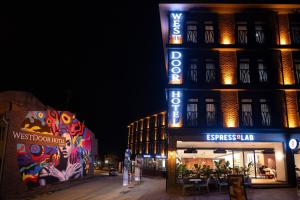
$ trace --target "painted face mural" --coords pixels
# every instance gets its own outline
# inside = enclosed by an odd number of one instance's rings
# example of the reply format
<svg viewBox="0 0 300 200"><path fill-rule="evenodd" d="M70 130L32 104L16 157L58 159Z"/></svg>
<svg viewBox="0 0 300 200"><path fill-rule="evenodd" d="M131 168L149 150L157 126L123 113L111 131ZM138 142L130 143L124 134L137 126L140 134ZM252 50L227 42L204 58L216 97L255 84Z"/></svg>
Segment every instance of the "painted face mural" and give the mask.
<svg viewBox="0 0 300 200"><path fill-rule="evenodd" d="M25 143L17 143L17 160L19 167L22 180L28 185L33 186L44 185L50 183L78 178L87 174L90 166L89 165L91 158L91 131L87 128L75 118L74 114L64 111L59 111L49 110L47 111L32 111L28 112L23 122L20 130L24 136L22 137L29 139L42 139L47 137L50 138L49 140L43 140L42 143L37 142ZM51 136L64 139L65 143L58 145L47 145L47 141L50 141Z"/></svg>
<svg viewBox="0 0 300 200"><path fill-rule="evenodd" d="M69 157L74 146L71 140L71 137L69 133L63 133L62 136L65 137L66 141L66 144L63 146L59 146L60 151L62 155L64 158L68 158Z"/></svg>

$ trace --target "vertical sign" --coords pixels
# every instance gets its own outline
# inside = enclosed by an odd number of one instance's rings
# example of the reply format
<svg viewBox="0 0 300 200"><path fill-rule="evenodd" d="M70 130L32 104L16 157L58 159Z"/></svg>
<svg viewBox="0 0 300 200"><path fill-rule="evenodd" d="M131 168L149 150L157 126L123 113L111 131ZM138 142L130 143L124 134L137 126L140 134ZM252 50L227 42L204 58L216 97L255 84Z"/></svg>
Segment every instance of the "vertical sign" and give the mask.
<svg viewBox="0 0 300 200"><path fill-rule="evenodd" d="M129 149L126 149L125 153L124 162L123 178L123 186L127 186L128 184L128 172L130 164L130 157L131 153Z"/></svg>
<svg viewBox="0 0 300 200"><path fill-rule="evenodd" d="M169 113L168 120L169 127L182 127L182 91L178 89L173 89L169 90L168 106L169 110L168 115Z"/></svg>
<svg viewBox="0 0 300 200"><path fill-rule="evenodd" d="M140 182L141 180L141 174L142 162L142 158L140 156L136 156L135 161L135 180L136 182Z"/></svg>
<svg viewBox="0 0 300 200"><path fill-rule="evenodd" d="M170 15L170 22L169 20L170 28L170 39L169 43L172 44L182 44L182 31L183 17L183 13L179 12L171 12Z"/></svg>
<svg viewBox="0 0 300 200"><path fill-rule="evenodd" d="M182 84L183 80L182 65L182 52L177 50L170 50L169 53L169 72L168 70L169 78L169 84Z"/></svg>

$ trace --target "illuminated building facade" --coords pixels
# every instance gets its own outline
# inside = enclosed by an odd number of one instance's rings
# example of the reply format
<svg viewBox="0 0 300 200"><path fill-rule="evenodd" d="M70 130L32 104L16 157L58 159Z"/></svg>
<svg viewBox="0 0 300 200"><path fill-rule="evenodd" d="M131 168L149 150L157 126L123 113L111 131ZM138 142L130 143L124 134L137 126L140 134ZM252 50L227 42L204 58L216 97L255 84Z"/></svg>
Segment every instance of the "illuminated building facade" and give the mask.
<svg viewBox="0 0 300 200"><path fill-rule="evenodd" d="M167 189L175 188L182 183L181 177L175 166L184 165L192 171L197 167L205 165L215 170L215 162L223 163L228 162L231 168L251 167L250 174L252 184L295 184L295 171L294 162L300 169L300 159L288 146L290 138L300 139L300 88L300 4L271 4L254 1L250 4L234 3L226 4L215 1L204 1L205 3L181 3L177 4L163 3L159 4L161 26L167 76L166 94L168 105L166 117L167 123L168 148L167 159ZM128 145L132 145L135 141L129 141Z"/></svg>
<svg viewBox="0 0 300 200"><path fill-rule="evenodd" d="M166 170L167 139L166 130L166 123L167 125L166 117L166 113L167 112L163 111L141 119L137 120L128 125L128 140L127 145L131 152L131 156L133 161L136 156L143 158L143 174L156 175L162 175Z"/></svg>

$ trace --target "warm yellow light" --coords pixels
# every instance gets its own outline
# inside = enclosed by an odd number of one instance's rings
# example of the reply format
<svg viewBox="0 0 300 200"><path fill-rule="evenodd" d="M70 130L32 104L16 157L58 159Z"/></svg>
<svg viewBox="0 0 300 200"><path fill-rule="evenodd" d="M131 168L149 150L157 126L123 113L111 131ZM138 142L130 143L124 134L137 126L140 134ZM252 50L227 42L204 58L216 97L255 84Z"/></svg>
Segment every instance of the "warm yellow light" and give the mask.
<svg viewBox="0 0 300 200"><path fill-rule="evenodd" d="M235 51L220 51L220 54L219 59L221 71L221 78L222 84L228 85L232 85L236 83L236 55Z"/></svg>
<svg viewBox="0 0 300 200"><path fill-rule="evenodd" d="M224 84L227 85L232 85L232 78L227 76L228 77L224 77Z"/></svg>
<svg viewBox="0 0 300 200"><path fill-rule="evenodd" d="M169 153L169 158L174 158L175 155L175 151L171 151L167 152Z"/></svg>
<svg viewBox="0 0 300 200"><path fill-rule="evenodd" d="M281 51L282 61L282 66L284 82L284 85L290 85L294 84L295 80L294 79L293 66L293 62L292 51L283 50Z"/></svg>
<svg viewBox="0 0 300 200"><path fill-rule="evenodd" d="M165 115L166 117L165 113L162 113L162 126L166 125L165 124Z"/></svg>
<svg viewBox="0 0 300 200"><path fill-rule="evenodd" d="M170 44L182 44L182 36L180 35L173 36L173 34L170 39Z"/></svg>
<svg viewBox="0 0 300 200"><path fill-rule="evenodd" d="M290 128L294 128L299 127L299 116L297 110L298 110L297 103L297 92L287 92L287 91L285 92L286 96L287 113L288 119L288 127Z"/></svg>
<svg viewBox="0 0 300 200"><path fill-rule="evenodd" d="M292 42L290 40L289 27L289 19L288 14L279 14L278 17L279 33L280 39L279 41L280 45L288 45Z"/></svg>
<svg viewBox="0 0 300 200"><path fill-rule="evenodd" d="M173 124L169 124L169 127L172 128L178 128L182 127L182 122L180 121L179 123Z"/></svg>
<svg viewBox="0 0 300 200"><path fill-rule="evenodd" d="M222 43L223 44L228 45L226 44L231 44L231 42L229 38L225 37L224 36Z"/></svg>
<svg viewBox="0 0 300 200"><path fill-rule="evenodd" d="M183 83L181 78L177 80L170 80L169 83L172 84L182 84Z"/></svg>
<svg viewBox="0 0 300 200"><path fill-rule="evenodd" d="M236 123L234 119L232 119L230 118L226 120L226 127L228 128L232 128L236 127Z"/></svg>
<svg viewBox="0 0 300 200"><path fill-rule="evenodd" d="M287 41L286 38L282 37L281 39L280 37L280 45L287 45Z"/></svg>
<svg viewBox="0 0 300 200"><path fill-rule="evenodd" d="M238 127L238 93L236 92L221 92L221 102L222 102L221 106L223 114L223 126L226 128L234 128Z"/></svg>

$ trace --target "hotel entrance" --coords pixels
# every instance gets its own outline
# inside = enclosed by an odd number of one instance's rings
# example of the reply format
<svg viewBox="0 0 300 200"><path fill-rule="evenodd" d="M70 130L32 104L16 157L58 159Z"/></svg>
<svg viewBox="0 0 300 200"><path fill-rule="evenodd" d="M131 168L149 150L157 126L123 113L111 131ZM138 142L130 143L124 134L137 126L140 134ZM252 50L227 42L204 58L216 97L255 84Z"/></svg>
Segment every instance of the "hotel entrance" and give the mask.
<svg viewBox="0 0 300 200"><path fill-rule="evenodd" d="M199 142L177 141L176 162L177 182L182 182L179 180L185 176L199 176L199 172L203 169L207 169L211 172L210 176L226 176L230 174L242 174L246 177L248 177L252 184L279 184L286 183L287 179L286 170L286 163L283 148L283 142Z"/></svg>

